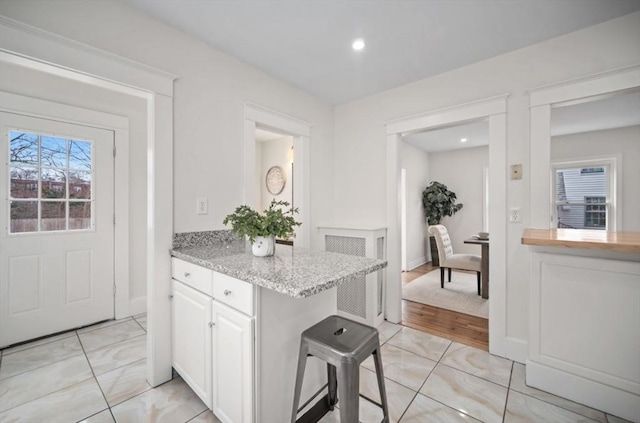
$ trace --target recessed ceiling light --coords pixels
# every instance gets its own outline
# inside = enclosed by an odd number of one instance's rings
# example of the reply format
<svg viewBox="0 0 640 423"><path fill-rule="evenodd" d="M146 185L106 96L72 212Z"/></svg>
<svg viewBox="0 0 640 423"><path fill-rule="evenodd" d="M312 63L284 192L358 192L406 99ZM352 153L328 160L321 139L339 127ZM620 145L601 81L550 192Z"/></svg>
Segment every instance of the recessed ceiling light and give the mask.
<svg viewBox="0 0 640 423"><path fill-rule="evenodd" d="M468 141L467 138L463 138L459 141L463 143L464 143Z"/></svg>
<svg viewBox="0 0 640 423"><path fill-rule="evenodd" d="M365 43L363 39L357 39L353 41L352 48L357 51L364 49L365 45Z"/></svg>

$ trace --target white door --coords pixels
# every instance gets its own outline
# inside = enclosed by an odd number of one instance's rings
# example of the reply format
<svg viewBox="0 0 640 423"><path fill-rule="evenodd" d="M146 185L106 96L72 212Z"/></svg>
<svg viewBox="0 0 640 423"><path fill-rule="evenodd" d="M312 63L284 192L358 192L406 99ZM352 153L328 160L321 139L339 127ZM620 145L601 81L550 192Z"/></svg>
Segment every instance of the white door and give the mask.
<svg viewBox="0 0 640 423"><path fill-rule="evenodd" d="M213 375L213 413L224 423L253 423L253 318L213 300L213 335L212 339Z"/></svg>
<svg viewBox="0 0 640 423"><path fill-rule="evenodd" d="M175 280L172 280L172 296L171 311L172 333L172 365L181 376L206 405L211 409L211 382L212 378L211 365L211 321L212 299L205 295Z"/></svg>
<svg viewBox="0 0 640 423"><path fill-rule="evenodd" d="M0 158L3 165L0 172L0 298L0 347L114 317L114 210L113 153L114 137L112 131L15 114L1 112L0 117Z"/></svg>

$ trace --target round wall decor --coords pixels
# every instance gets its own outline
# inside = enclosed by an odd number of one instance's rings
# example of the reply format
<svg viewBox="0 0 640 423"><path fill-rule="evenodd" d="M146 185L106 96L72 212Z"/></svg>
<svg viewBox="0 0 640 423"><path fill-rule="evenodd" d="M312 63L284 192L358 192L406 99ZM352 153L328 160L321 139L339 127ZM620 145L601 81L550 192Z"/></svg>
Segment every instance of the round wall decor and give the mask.
<svg viewBox="0 0 640 423"><path fill-rule="evenodd" d="M285 186L286 180L286 173L281 166L273 166L266 172L266 185L267 189L272 195L276 195L280 194L283 190Z"/></svg>

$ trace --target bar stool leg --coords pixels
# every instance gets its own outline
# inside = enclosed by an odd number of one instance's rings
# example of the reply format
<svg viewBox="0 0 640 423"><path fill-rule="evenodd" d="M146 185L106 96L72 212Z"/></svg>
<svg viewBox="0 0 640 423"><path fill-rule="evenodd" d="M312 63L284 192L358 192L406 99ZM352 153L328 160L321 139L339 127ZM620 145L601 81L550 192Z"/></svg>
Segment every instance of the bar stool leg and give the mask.
<svg viewBox="0 0 640 423"><path fill-rule="evenodd" d="M359 365L356 361L352 362L344 363L338 367L338 388L341 402L340 411L340 423L359 423Z"/></svg>
<svg viewBox="0 0 640 423"><path fill-rule="evenodd" d="M337 383L336 368L334 365L327 363L328 386L329 400L330 410L333 411L337 402Z"/></svg>
<svg viewBox="0 0 640 423"><path fill-rule="evenodd" d="M376 372L379 390L383 412L384 417L382 423L389 423L389 414L385 387L382 362L380 351L379 347L372 353L374 357L374 361Z"/></svg>
<svg viewBox="0 0 640 423"><path fill-rule="evenodd" d="M307 358L308 352L308 347L306 342L302 341L300 346L296 378L295 385L293 405L292 415L291 419L291 423L295 423L296 422L302 385L303 381Z"/></svg>

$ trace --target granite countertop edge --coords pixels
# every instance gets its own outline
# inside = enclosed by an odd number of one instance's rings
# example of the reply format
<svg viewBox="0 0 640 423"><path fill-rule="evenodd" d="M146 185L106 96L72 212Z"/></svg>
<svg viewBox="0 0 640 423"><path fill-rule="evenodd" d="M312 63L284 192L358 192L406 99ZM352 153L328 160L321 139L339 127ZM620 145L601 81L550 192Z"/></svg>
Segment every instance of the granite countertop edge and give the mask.
<svg viewBox="0 0 640 423"><path fill-rule="evenodd" d="M214 256L209 258L204 258L193 256L193 246L189 252L184 252L179 248L175 248L170 251L171 256L250 283L296 298L306 298L326 290L337 286L354 278L360 277L384 268L388 265L385 260L367 259L364 257L356 257L359 259L366 259L372 262L370 265L362 266L356 271L345 273L345 271L337 272L334 277L326 278L311 286L298 286L294 281L304 278L304 276L292 275L289 280L281 280L277 281L257 274L249 269L243 269L215 262L220 258ZM319 251L308 251L305 253L310 255L337 254ZM239 259L246 255L244 254L238 254ZM226 257L227 262L234 255ZM354 258L357 256L345 256L345 258ZM266 261L270 258L264 258Z"/></svg>

